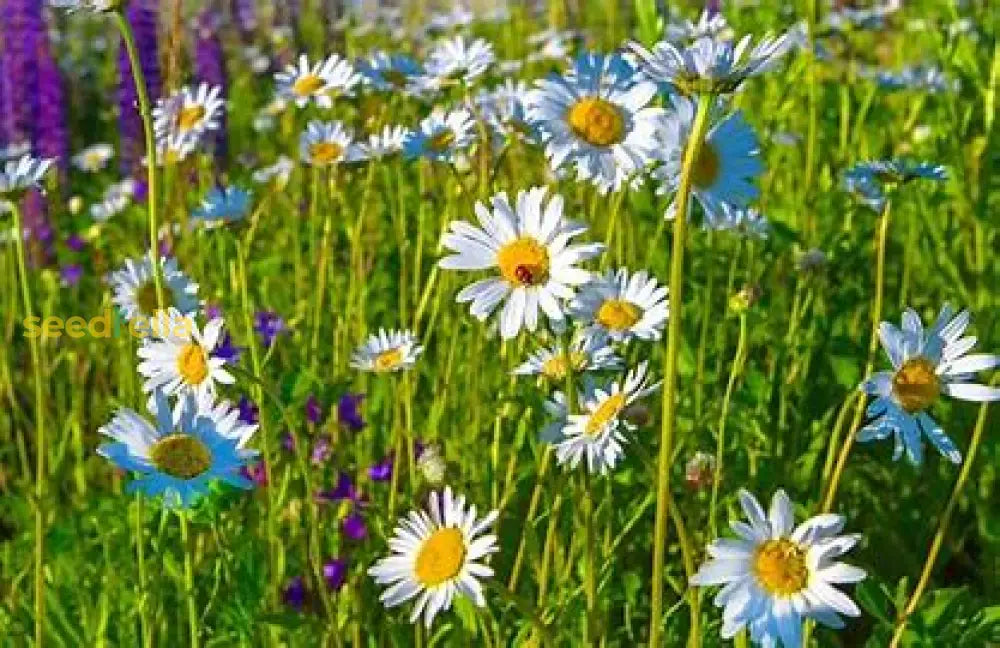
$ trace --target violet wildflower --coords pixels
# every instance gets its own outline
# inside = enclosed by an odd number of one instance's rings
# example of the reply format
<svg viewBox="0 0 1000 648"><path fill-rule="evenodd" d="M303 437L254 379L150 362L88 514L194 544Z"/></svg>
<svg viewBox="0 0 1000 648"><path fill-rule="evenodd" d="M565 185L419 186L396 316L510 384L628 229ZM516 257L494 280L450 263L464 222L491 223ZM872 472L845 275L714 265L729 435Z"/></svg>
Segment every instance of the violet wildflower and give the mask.
<svg viewBox="0 0 1000 648"><path fill-rule="evenodd" d="M74 252L81 252L86 247L86 243L82 237L75 233L66 238L65 244L68 249Z"/></svg>
<svg viewBox="0 0 1000 648"><path fill-rule="evenodd" d="M323 419L323 410L321 404L315 395L311 394L307 400L305 406L305 416L308 421L313 424L317 424Z"/></svg>
<svg viewBox="0 0 1000 648"><path fill-rule="evenodd" d="M244 349L234 344L230 333L225 332L219 344L214 351L213 355L224 360L230 364L234 364L238 362Z"/></svg>
<svg viewBox="0 0 1000 648"><path fill-rule="evenodd" d="M345 584L347 578L348 564L346 560L342 558L336 558L326 562L323 567L323 576L327 586L331 590L335 592L339 592Z"/></svg>
<svg viewBox="0 0 1000 648"><path fill-rule="evenodd" d="M342 531L347 538L356 541L364 540L367 536L367 529L363 517L359 514L355 512L350 514L342 520L341 527Z"/></svg>
<svg viewBox="0 0 1000 648"><path fill-rule="evenodd" d="M268 485L269 479L267 465L264 461L260 461L254 464L241 467L240 472L243 477L251 482L257 487L263 487Z"/></svg>
<svg viewBox="0 0 1000 648"><path fill-rule="evenodd" d="M357 432L364 428L366 424L360 411L359 407L365 398L365 394L353 394L348 392L339 399L337 409L337 418L341 425L353 432Z"/></svg>
<svg viewBox="0 0 1000 648"><path fill-rule="evenodd" d="M269 347L272 345L279 334L286 332L287 326L283 318L275 312L266 310L255 313L254 320L254 329L262 339L264 346Z"/></svg>
<svg viewBox="0 0 1000 648"><path fill-rule="evenodd" d="M369 478L373 481L380 482L388 481L391 479L393 468L393 456L388 454L382 461L371 466L368 471Z"/></svg>
<svg viewBox="0 0 1000 648"><path fill-rule="evenodd" d="M338 480L334 488L318 493L316 499L327 502L331 502L350 501L354 503L362 503L363 499L353 482L349 474L341 471L338 476Z"/></svg>
<svg viewBox="0 0 1000 648"><path fill-rule="evenodd" d="M259 421L259 407L251 400L245 396L241 396L237 406L239 414L238 416L239 420L250 425L257 424Z"/></svg>
<svg viewBox="0 0 1000 648"><path fill-rule="evenodd" d="M79 281L83 273L83 268L78 264L70 264L63 266L60 270L61 283L66 286L74 286L79 283Z"/></svg>
<svg viewBox="0 0 1000 648"><path fill-rule="evenodd" d="M320 465L326 462L331 457L333 450L329 437L324 435L317 438L313 445L313 448L311 454L311 461L313 465Z"/></svg>
<svg viewBox="0 0 1000 648"><path fill-rule="evenodd" d="M304 605L307 593L303 579L300 575L291 579L283 592L282 597L285 604L301 612Z"/></svg>

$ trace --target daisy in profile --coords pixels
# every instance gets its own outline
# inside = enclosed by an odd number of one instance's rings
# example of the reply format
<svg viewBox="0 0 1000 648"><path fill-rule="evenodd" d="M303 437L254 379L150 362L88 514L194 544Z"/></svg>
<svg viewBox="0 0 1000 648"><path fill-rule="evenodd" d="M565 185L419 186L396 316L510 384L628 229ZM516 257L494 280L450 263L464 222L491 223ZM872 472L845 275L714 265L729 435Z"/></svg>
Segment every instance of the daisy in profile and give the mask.
<svg viewBox="0 0 1000 648"><path fill-rule="evenodd" d="M65 9L71 11L88 11L96 13L111 12L120 8L124 0L49 0L50 6L59 9Z"/></svg>
<svg viewBox="0 0 1000 648"><path fill-rule="evenodd" d="M710 128L700 149L692 171L692 193L702 207L707 222L713 222L726 218L725 204L743 208L760 193L753 182L764 170L755 133L739 111L727 116ZM683 158L695 117L696 107L693 101L675 95L672 99L675 110L662 121L662 128L658 131L659 145L656 149L656 157L662 163L653 170L652 176L660 183L657 192L661 194L674 194L678 189L682 174ZM673 217L672 206L666 215Z"/></svg>
<svg viewBox="0 0 1000 648"><path fill-rule="evenodd" d="M405 127L396 125L385 125L379 133L371 134L367 140L358 142L355 146L355 151L352 157L352 161L366 161L375 160L401 153L405 141L409 132Z"/></svg>
<svg viewBox="0 0 1000 648"><path fill-rule="evenodd" d="M667 84L680 94L691 96L703 93L721 94L734 92L748 78L759 75L773 68L791 49L803 42L804 27L797 26L780 36L767 35L751 48L751 36L747 35L739 41L715 36L705 36L686 46L660 41L650 51L635 41L629 44L630 49L640 59L642 72L653 82Z"/></svg>
<svg viewBox="0 0 1000 648"><path fill-rule="evenodd" d="M875 418L858 433L858 442L887 439L892 434L895 441L894 459L898 459L904 452L912 464L920 465L923 458L923 435L927 438L942 455L956 464L961 462L961 453L942 428L927 414L927 410L944 395L966 401L985 402L1000 400L1000 389L974 382L976 373L1000 367L1000 356L989 354L969 354L978 339L972 336L963 336L971 320L968 310L956 314L946 303L931 328L925 329L918 314L910 308L904 312L901 330L888 322L882 322L879 332L883 347L893 367L892 371L879 372L864 381L858 388L875 398L868 409L868 416Z"/></svg>
<svg viewBox="0 0 1000 648"><path fill-rule="evenodd" d="M231 374L223 368L226 362L223 358L215 356L213 352L218 344L223 323L221 318L211 319L201 331L192 316L183 315L178 310L170 308L166 318L161 318L149 328L152 333L136 351L141 360L137 368L140 374L146 378L142 390L151 393L161 390L180 399L189 394L201 398L215 395L216 383L231 384L236 381Z"/></svg>
<svg viewBox="0 0 1000 648"><path fill-rule="evenodd" d="M387 54L383 52L376 52L370 57L359 62L358 69L363 82L374 90L386 92L402 92L407 93L413 89L413 85L424 73L422 66L411 57L400 54Z"/></svg>
<svg viewBox="0 0 1000 648"><path fill-rule="evenodd" d="M917 180L932 180L940 182L948 178L947 169L943 166L928 162L919 162L902 159L892 159L861 162L848 169L843 176L844 188L857 196L874 209L880 210L885 203L887 193L896 187Z"/></svg>
<svg viewBox="0 0 1000 648"><path fill-rule="evenodd" d="M499 550L496 536L489 532L499 513L494 510L482 518L477 518L475 505L466 506L465 496L454 496L449 486L442 493L430 492L427 510L411 511L407 518L400 518L389 543L393 555L380 560L367 571L378 585L388 585L379 598L386 607L395 607L416 597L416 602L410 616L410 622L414 624L423 614L425 626L429 628L438 612L448 610L456 597L465 597L481 608L486 604L480 579L492 577L493 571L484 561Z"/></svg>
<svg viewBox="0 0 1000 648"><path fill-rule="evenodd" d="M744 237L758 239L764 239L768 237L770 230L770 225L767 219L757 210L753 208L743 208L734 206L728 203L721 203L718 210L710 216L707 212L703 225L706 229L732 232Z"/></svg>
<svg viewBox="0 0 1000 648"><path fill-rule="evenodd" d="M545 409L556 419L543 433L543 440L554 444L558 463L574 470L585 457L588 472L604 474L614 468L624 453L623 446L627 441L624 431L634 432L638 427L624 416L626 408L659 388L660 382L650 384L647 375L647 363L643 362L635 369L629 372L621 379L599 386L589 380L584 380L584 387L578 398L581 413L569 413L564 394L558 393Z"/></svg>
<svg viewBox="0 0 1000 648"><path fill-rule="evenodd" d="M723 39L733 37L733 32L726 19L720 12L705 7L696 23L686 19L672 21L665 27L664 34L667 40L674 43L685 43L695 41L701 38Z"/></svg>
<svg viewBox="0 0 1000 648"><path fill-rule="evenodd" d="M159 99L153 109L154 129L158 137L162 138L175 135L185 138L198 138L202 133L219 128L221 115L224 102L221 98L222 87L201 83L197 88L185 87L169 97Z"/></svg>
<svg viewBox="0 0 1000 648"><path fill-rule="evenodd" d="M92 173L103 170L114 155L114 149L111 145L104 143L99 143L87 147L72 157L72 164L82 171Z"/></svg>
<svg viewBox="0 0 1000 648"><path fill-rule="evenodd" d="M253 172L252 177L253 181L259 184L269 184L273 183L279 189L283 188L288 184L291 174L295 168L295 164L288 156L282 155L272 164L258 169Z"/></svg>
<svg viewBox="0 0 1000 648"><path fill-rule="evenodd" d="M296 104L300 109L312 101L322 108L331 108L334 94L349 95L361 79L350 62L335 54L314 64L310 64L307 54L301 54L297 63L289 64L283 71L276 73L277 94L281 98Z"/></svg>
<svg viewBox="0 0 1000 648"><path fill-rule="evenodd" d="M542 138L541 130L528 118L528 109L526 103L530 90L525 82L506 79L504 83L491 91L482 93L478 102L486 122L496 136L498 146L503 144L504 140L514 139L534 143L540 142Z"/></svg>
<svg viewBox="0 0 1000 648"><path fill-rule="evenodd" d="M663 110L650 104L657 90L654 84L636 80L634 70L621 55L584 54L577 58L572 69L565 75L538 81L529 101L528 116L540 128L545 145L545 154L554 170L566 164L575 166L578 179L593 182L601 192L616 191L632 176L637 175L652 159L656 132L663 114Z"/></svg>
<svg viewBox="0 0 1000 648"><path fill-rule="evenodd" d="M622 365L622 360L608 344L606 337L599 335L576 335L570 345L569 352L560 344L542 348L531 354L527 360L511 372L517 376L540 375L554 382L565 380L567 369L571 366L575 374L613 369L619 369Z"/></svg>
<svg viewBox="0 0 1000 648"><path fill-rule="evenodd" d="M53 159L38 159L26 154L17 159L6 161L0 171L0 196L11 198L18 198L29 189L40 188L42 179L53 163Z"/></svg>
<svg viewBox="0 0 1000 648"><path fill-rule="evenodd" d="M120 269L110 272L107 278L112 290L112 301L119 309L126 320L131 322L138 317L152 319L157 312L157 299L151 259L148 255L138 259L127 259ZM197 297L198 285L190 280L179 268L175 259L162 256L159 260L160 266L164 301L163 309L174 309L184 316L192 315L198 310L200 303Z"/></svg>
<svg viewBox="0 0 1000 648"><path fill-rule="evenodd" d="M378 333L370 335L365 343L356 349L352 355L351 366L356 369L378 373L399 372L411 369L423 351L416 336L412 332L405 330L392 330L380 329Z"/></svg>
<svg viewBox="0 0 1000 648"><path fill-rule="evenodd" d="M128 207L133 198L135 190L135 181L131 178L126 178L120 182L110 185L106 190L100 202L91 205L90 210L91 217L98 222L105 222Z"/></svg>
<svg viewBox="0 0 1000 648"><path fill-rule="evenodd" d="M409 159L424 157L435 161L450 162L455 159L455 154L471 146L476 137L475 126L471 112L462 107L448 112L436 109L427 117L421 121L417 129L408 133L403 141L403 153Z"/></svg>
<svg viewBox="0 0 1000 648"><path fill-rule="evenodd" d="M348 153L352 146L352 139L351 135L340 122L329 122L311 121L300 137L300 160L316 167L328 167L346 160Z"/></svg>
<svg viewBox="0 0 1000 648"><path fill-rule="evenodd" d="M258 452L244 447L257 428L239 421L227 404L212 405L208 401L189 394L181 399L179 411L175 417L164 391L158 390L154 393L150 411L156 421L152 423L131 409L121 408L109 423L98 430L101 434L113 440L98 447L98 453L123 470L139 473L139 477L125 485L128 493L139 491L150 497L162 497L165 505L172 508L189 508L206 493L213 482L220 481L244 489L252 488L252 484L240 471L254 461Z"/></svg>
<svg viewBox="0 0 1000 648"><path fill-rule="evenodd" d="M546 188L536 187L519 193L513 206L504 192L492 197L492 210L477 201L475 208L480 227L461 221L453 221L442 241L444 247L455 253L438 261L440 268L454 270L497 270L500 275L477 281L461 290L456 298L459 303L471 302L470 313L481 321L485 320L501 302L505 302L500 317L500 334L505 339L514 338L522 328L532 331L537 330L539 309L553 322L564 320L563 301L573 298L575 287L588 283L592 273L575 266L600 254L605 246L599 243L570 245L570 240L586 231L586 226L563 219L563 198L557 194L546 201Z"/></svg>
<svg viewBox="0 0 1000 648"><path fill-rule="evenodd" d="M689 581L694 586L724 586L715 598L715 605L724 608L721 634L724 639L730 639L746 627L754 643L769 647L800 648L802 644L802 623L807 617L834 629L844 628L840 615L860 617L860 610L852 600L834 586L861 582L866 576L864 570L836 560L857 544L861 535L839 535L845 523L843 516L832 514L815 516L795 527L793 505L783 490L776 491L767 514L753 495L741 488L738 498L749 523L733 520L731 527L738 537L717 539L708 546L709 559Z"/></svg>
<svg viewBox="0 0 1000 648"><path fill-rule="evenodd" d="M432 84L438 87L452 83L470 84L485 73L489 66L493 64L496 58L492 44L481 38L467 42L462 35L441 42L430 51L426 64L426 76Z"/></svg>
<svg viewBox="0 0 1000 648"><path fill-rule="evenodd" d="M625 267L616 271L608 270L603 276L596 278L581 289L570 305L570 314L587 327L588 332L606 335L616 342L626 342L634 338L649 341L659 340L668 315L667 287L659 285L655 278L645 271L630 273Z"/></svg>
<svg viewBox="0 0 1000 648"><path fill-rule="evenodd" d="M239 187L234 186L230 187L219 186L211 189L204 198L199 208L191 212L191 216L194 221L201 223L208 227L213 227L239 221L246 217L250 208L251 196L250 192Z"/></svg>

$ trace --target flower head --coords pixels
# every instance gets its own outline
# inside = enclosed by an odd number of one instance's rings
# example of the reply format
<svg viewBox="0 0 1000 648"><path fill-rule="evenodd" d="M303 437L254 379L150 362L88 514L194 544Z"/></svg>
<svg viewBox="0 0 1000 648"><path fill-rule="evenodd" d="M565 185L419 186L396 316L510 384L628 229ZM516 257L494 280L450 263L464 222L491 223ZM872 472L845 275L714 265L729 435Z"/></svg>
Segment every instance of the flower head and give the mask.
<svg viewBox="0 0 1000 648"><path fill-rule="evenodd" d="M410 159L424 157L435 161L452 162L457 152L466 149L472 145L476 138L475 125L471 113L462 107L448 112L436 109L427 117L421 121L417 129L407 133L402 143L402 149L405 156Z"/></svg>
<svg viewBox="0 0 1000 648"><path fill-rule="evenodd" d="M635 338L648 341L659 340L668 315L667 287L659 285L655 278L645 271L630 273L625 267L616 271L608 270L603 276L596 278L582 288L570 305L570 312L573 317L587 326L589 332L607 336L618 343Z"/></svg>
<svg viewBox="0 0 1000 648"><path fill-rule="evenodd" d="M513 370L514 375L540 375L554 382L559 382L565 379L569 365L575 373L593 372L620 368L622 360L608 344L606 336L581 334L574 337L570 345L568 358L565 348L560 344L540 349L529 356L528 360Z"/></svg>
<svg viewBox="0 0 1000 648"><path fill-rule="evenodd" d="M366 342L356 349L352 355L351 366L356 369L378 373L395 372L405 371L413 367L417 359L423 351L416 336L412 332L404 330L392 330L380 329L378 333L370 335Z"/></svg>
<svg viewBox="0 0 1000 648"><path fill-rule="evenodd" d="M198 209L192 211L191 216L195 221L202 223L209 227L214 227L243 220L249 212L252 196L250 192L237 186L226 187L219 186L211 189L206 195Z"/></svg>
<svg viewBox="0 0 1000 648"><path fill-rule="evenodd" d="M174 137L198 140L204 132L219 129L224 104L221 86L210 86L206 83L202 83L196 88L186 87L166 98L161 98L153 109L154 129L159 140Z"/></svg>
<svg viewBox="0 0 1000 648"><path fill-rule="evenodd" d="M348 155L352 148L352 137L349 131L339 122L329 122L311 121L301 136L299 148L301 160L313 166L320 167L328 167L348 159Z"/></svg>
<svg viewBox="0 0 1000 648"><path fill-rule="evenodd" d="M103 170L114 155L114 149L110 144L102 143L98 143L85 148L72 157L72 161L75 166L82 171L91 173Z"/></svg>
<svg viewBox="0 0 1000 648"><path fill-rule="evenodd" d="M131 321L140 316L150 320L162 309L158 307L153 265L148 255L140 259L126 259L123 267L110 273L107 278L113 292L112 301L119 309L126 320ZM200 303L197 297L198 285L192 282L178 267L176 260L172 258L160 257L158 261L160 269L163 292L162 310L174 309L181 315L192 315L198 310Z"/></svg>
<svg viewBox="0 0 1000 648"><path fill-rule="evenodd" d="M461 35L441 42L429 53L426 65L426 75L433 87L459 82L468 84L479 78L496 59L492 44L480 38L468 42Z"/></svg>
<svg viewBox="0 0 1000 648"><path fill-rule="evenodd" d="M5 161L0 175L0 197L18 199L29 189L40 188L42 179L53 163L53 159L37 159L25 154L18 159Z"/></svg>
<svg viewBox="0 0 1000 648"><path fill-rule="evenodd" d="M335 54L314 64L310 64L307 54L301 54L296 64L290 64L282 71L275 75L278 97L295 103L300 109L312 101L322 108L331 108L334 94L350 95L361 79L350 62Z"/></svg>

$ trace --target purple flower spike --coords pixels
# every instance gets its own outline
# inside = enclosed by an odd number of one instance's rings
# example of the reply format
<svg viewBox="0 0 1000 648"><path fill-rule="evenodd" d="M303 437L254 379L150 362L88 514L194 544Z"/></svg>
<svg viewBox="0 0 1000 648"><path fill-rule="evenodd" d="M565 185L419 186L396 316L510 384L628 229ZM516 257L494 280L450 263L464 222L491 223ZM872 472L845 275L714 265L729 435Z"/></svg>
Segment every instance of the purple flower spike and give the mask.
<svg viewBox="0 0 1000 648"><path fill-rule="evenodd" d="M345 584L347 578L348 564L346 560L342 558L336 558L326 562L323 567L323 575L328 588L335 592L339 592Z"/></svg>
<svg viewBox="0 0 1000 648"><path fill-rule="evenodd" d="M365 394L357 394L347 393L342 396L338 402L337 411L338 421L349 430L353 432L357 432L364 428L366 424L360 411L359 408L365 397Z"/></svg>
<svg viewBox="0 0 1000 648"><path fill-rule="evenodd" d="M313 424L317 424L322 420L323 414L322 406L318 399L314 395L310 395L305 405L305 414L308 421Z"/></svg>
<svg viewBox="0 0 1000 648"><path fill-rule="evenodd" d="M140 175L142 171L141 161L145 154L142 124L137 105L138 97L126 48L122 43L119 49L119 89L118 93L121 146L120 162L123 173L127 175ZM131 0L126 10L126 16L133 30L141 65L151 103L161 96L161 87L157 40L157 0ZM136 200L141 201L137 191Z"/></svg>
<svg viewBox="0 0 1000 648"><path fill-rule="evenodd" d="M206 8L197 18L197 37L195 59L197 80L222 88L221 100L227 101L227 77L222 43L219 37L219 28L222 21L218 12ZM214 150L217 161L224 161L228 151L226 114L223 110L220 120L220 125L215 134Z"/></svg>
<svg viewBox="0 0 1000 648"><path fill-rule="evenodd" d="M367 528L361 515L357 513L352 513L344 518L341 525L342 530L345 536L351 540L358 541L365 539L367 536Z"/></svg>
<svg viewBox="0 0 1000 648"><path fill-rule="evenodd" d="M393 459L392 455L389 455L380 462L370 467L368 473L371 480L378 482L390 481L393 469Z"/></svg>

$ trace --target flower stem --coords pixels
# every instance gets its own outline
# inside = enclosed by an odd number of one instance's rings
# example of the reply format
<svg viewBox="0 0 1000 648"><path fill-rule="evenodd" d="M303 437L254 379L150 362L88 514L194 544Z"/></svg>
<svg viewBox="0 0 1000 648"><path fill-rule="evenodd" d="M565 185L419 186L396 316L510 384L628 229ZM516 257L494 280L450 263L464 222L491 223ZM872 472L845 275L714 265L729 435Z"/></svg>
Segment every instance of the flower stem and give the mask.
<svg viewBox="0 0 1000 648"><path fill-rule="evenodd" d="M598 645L600 641L597 618L596 573L594 518L594 506L590 472L588 468L584 467L583 481L584 493L584 507L583 511L585 531L585 560L586 564L584 580L584 586L586 602L586 610L585 629L586 645Z"/></svg>
<svg viewBox="0 0 1000 648"><path fill-rule="evenodd" d="M142 646L146 648L151 647L151 628L148 616L148 582L145 565L144 528L144 502L142 492L136 492L136 514L134 530L137 556L139 584L139 615Z"/></svg>
<svg viewBox="0 0 1000 648"><path fill-rule="evenodd" d="M670 313L663 374L665 384L662 408L661 434L658 465L657 496L652 568L650 648L656 648L660 645L663 598L663 577L669 498L669 484L676 415L676 372L681 333L681 313L685 239L688 204L692 186L693 172L708 124L708 116L713 99L711 95L702 95L699 99L698 108L685 152L676 202L669 285Z"/></svg>
<svg viewBox="0 0 1000 648"><path fill-rule="evenodd" d="M193 570L192 557L193 551L189 543L189 537L187 511L181 511L178 516L180 523L181 542L183 551L183 587L187 610L189 629L189 645L193 648L198 648L199 642L198 616L194 596Z"/></svg>
<svg viewBox="0 0 1000 648"><path fill-rule="evenodd" d="M938 526L929 548L920 577L906 605L900 615L889 648L897 648L901 643L909 618L917 608L921 597L928 585L938 556L941 549L960 496L969 478L981 443L988 411L988 403L982 403L974 429L968 452L955 483L948 501L938 523Z"/></svg>

